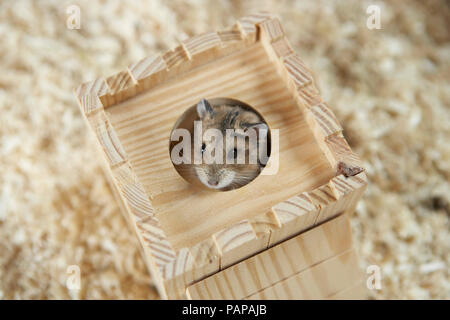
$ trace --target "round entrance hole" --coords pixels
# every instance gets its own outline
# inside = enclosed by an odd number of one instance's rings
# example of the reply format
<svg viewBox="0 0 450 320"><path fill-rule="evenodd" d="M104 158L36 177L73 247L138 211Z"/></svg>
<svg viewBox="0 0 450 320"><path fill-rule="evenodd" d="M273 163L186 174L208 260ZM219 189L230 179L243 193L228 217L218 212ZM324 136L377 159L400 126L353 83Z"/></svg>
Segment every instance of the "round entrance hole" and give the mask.
<svg viewBox="0 0 450 320"><path fill-rule="evenodd" d="M257 178L267 163L271 153L270 143L271 139L269 127L261 114L248 104L232 98L212 98L201 100L196 104L187 109L176 122L172 130L169 145L169 151L172 162L178 173L188 182L196 186L212 191L227 191L243 187Z"/></svg>

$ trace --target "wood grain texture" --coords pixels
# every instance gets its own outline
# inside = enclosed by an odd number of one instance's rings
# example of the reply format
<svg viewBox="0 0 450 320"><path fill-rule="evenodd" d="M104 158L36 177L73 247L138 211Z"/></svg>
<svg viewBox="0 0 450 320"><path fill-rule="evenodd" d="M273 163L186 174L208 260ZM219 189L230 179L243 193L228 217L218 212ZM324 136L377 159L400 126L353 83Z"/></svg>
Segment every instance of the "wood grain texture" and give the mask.
<svg viewBox="0 0 450 320"><path fill-rule="evenodd" d="M275 54L277 58L281 61L285 58L293 54L294 52L285 36L271 43L271 45Z"/></svg>
<svg viewBox="0 0 450 320"><path fill-rule="evenodd" d="M242 35L241 31L236 28L234 29L230 29L217 32L221 42L220 57L223 57L229 54L236 52L245 48L249 44L245 41L245 37Z"/></svg>
<svg viewBox="0 0 450 320"><path fill-rule="evenodd" d="M357 256L355 250L351 249L337 256L316 265L295 275L281 281L270 287L256 293L247 298L250 300L282 299L287 300L324 299L347 288L349 284L357 283L361 281L362 274L358 266Z"/></svg>
<svg viewBox="0 0 450 320"><path fill-rule="evenodd" d="M285 32L280 22L277 18L273 18L273 19L266 20L260 23L259 22L261 40L265 39L264 40L271 43L284 37L285 33Z"/></svg>
<svg viewBox="0 0 450 320"><path fill-rule="evenodd" d="M152 278L160 293L163 297L167 298L167 284L165 283L164 270L167 264L172 260L176 259L177 254L172 248L167 240L166 236L155 216L153 208L142 187L139 183L130 166L126 161L113 166L108 166L119 196L120 202L126 209L124 213L127 217L127 221L134 230L138 237L142 247L145 261L151 272Z"/></svg>
<svg viewBox="0 0 450 320"><path fill-rule="evenodd" d="M297 54L293 54L284 58L283 61L284 66L287 72L288 86L296 90L312 83L313 80L311 72L307 69L304 63Z"/></svg>
<svg viewBox="0 0 450 320"><path fill-rule="evenodd" d="M125 70L117 73L105 79L109 89L109 94L114 95L128 88L133 85L134 85L134 82L131 76L128 71L129 70Z"/></svg>
<svg viewBox="0 0 450 320"><path fill-rule="evenodd" d="M87 95L100 96L106 93L108 89L105 81L104 78L99 77L97 79L83 83L80 85L75 89L75 93L77 97L85 96Z"/></svg>
<svg viewBox="0 0 450 320"><path fill-rule="evenodd" d="M183 45L179 43L179 45L172 49L162 54L162 58L167 66L164 77L164 81L176 78L180 74L189 71L193 66L192 61L189 57Z"/></svg>
<svg viewBox="0 0 450 320"><path fill-rule="evenodd" d="M240 42L244 38L239 30L229 29L231 30L227 30L219 31L217 33L218 35L222 44L226 45L227 43Z"/></svg>
<svg viewBox="0 0 450 320"><path fill-rule="evenodd" d="M355 175L359 173L364 170L361 162L358 156L353 152L342 134L338 134L327 137L326 142L327 150L326 154L329 160L332 164L335 170L337 175L342 174L346 176L346 177Z"/></svg>
<svg viewBox="0 0 450 320"><path fill-rule="evenodd" d="M187 53L182 45L178 45L173 49L168 51L163 54L162 53L162 58L164 61L168 69L171 69L176 66L190 59L189 58L187 54Z"/></svg>
<svg viewBox="0 0 450 320"><path fill-rule="evenodd" d="M331 187L328 183L307 193L308 197L311 199L315 206L319 208L319 213L314 224L318 224L331 218L338 214L343 213L343 208L341 207L339 202Z"/></svg>
<svg viewBox="0 0 450 320"><path fill-rule="evenodd" d="M266 20L270 19L274 17L272 14L265 12L259 12L244 17L239 19L236 23L237 28L242 34L244 41L250 43L254 43L257 39L257 31L258 25Z"/></svg>
<svg viewBox="0 0 450 320"><path fill-rule="evenodd" d="M317 139L320 141L325 141L325 137L326 138L332 135L340 133L343 130L332 110L328 107L327 103L323 102L310 108L307 112L307 119L309 124L316 134Z"/></svg>
<svg viewBox="0 0 450 320"><path fill-rule="evenodd" d="M143 217L142 213L139 213L137 218L135 218L129 209L128 204L128 200L124 196L122 192L122 187L115 178L110 166L104 158L102 169L103 169L109 185L116 201L117 201L121 212L127 222L127 224L132 233L139 239L140 243L139 250L145 264L151 275L152 283L158 288L158 292L163 292L164 290L163 280L159 271L160 269L157 265L148 249L145 245L143 241L140 233L137 229L136 223L136 219L140 219Z"/></svg>
<svg viewBox="0 0 450 320"><path fill-rule="evenodd" d="M153 208L146 195L142 187L137 180L129 164L126 163L117 167L113 168L113 175L117 184L119 192L127 209L130 214L129 219L134 225L146 257L146 263L151 266L152 273L152 277L158 287L158 290L163 298L178 299L184 297L184 290L187 284L193 281L192 272L186 272L193 269L193 258L188 249L184 248L176 252L172 248L169 243L164 232L155 216Z"/></svg>
<svg viewBox="0 0 450 320"><path fill-rule="evenodd" d="M357 284L350 286L347 288L331 295L327 297L327 300L364 300L368 298L368 290L364 281Z"/></svg>
<svg viewBox="0 0 450 320"><path fill-rule="evenodd" d="M196 299L242 299L250 296L300 272L318 263L334 256L351 248L351 232L348 218L344 215L330 221L260 253L213 275L188 287L187 298Z"/></svg>
<svg viewBox="0 0 450 320"><path fill-rule="evenodd" d="M225 228L218 232L212 235L213 239L218 247L221 258L220 268L223 269L237 262L258 251L259 243L255 232L248 220L244 220Z"/></svg>
<svg viewBox="0 0 450 320"><path fill-rule="evenodd" d="M118 137L109 119L104 110L99 110L98 112L92 113L88 116L88 120L101 147L103 151L110 166L116 166L123 163L127 160L126 154Z"/></svg>
<svg viewBox="0 0 450 320"><path fill-rule="evenodd" d="M330 180L330 185L334 192L335 196L340 197L351 194L356 190L362 189L367 186L367 178L364 172L362 172L354 176L346 177L344 175L340 175L335 177Z"/></svg>
<svg viewBox="0 0 450 320"><path fill-rule="evenodd" d="M363 194L366 189L368 184L366 175L364 171L354 176L345 177L343 174L339 175L330 180L329 184L334 194L338 199L339 204L336 206L336 210L340 211L344 211L350 214L353 213L359 200L360 200Z"/></svg>
<svg viewBox="0 0 450 320"><path fill-rule="evenodd" d="M83 114L86 116L95 111L99 110L103 108L103 106L99 98L108 92L108 88L106 82L103 78L96 78L98 79L81 84L75 91L76 96L80 107Z"/></svg>
<svg viewBox="0 0 450 320"><path fill-rule="evenodd" d="M194 280L194 274L192 271L195 267L195 261L193 256L188 248L182 248L176 252L176 256L168 263L164 264L162 273L164 281L164 288L166 292L167 298L172 299L185 299L185 290L186 286Z"/></svg>
<svg viewBox="0 0 450 320"><path fill-rule="evenodd" d="M131 76L138 85L138 89L135 91L140 92L148 89L164 79L166 74L167 65L163 59L160 55L154 55L142 59L136 63L130 65L128 68Z"/></svg>
<svg viewBox="0 0 450 320"><path fill-rule="evenodd" d="M221 53L222 43L221 39L217 32L210 32L195 36L181 42L190 60L197 60L201 63L205 63L215 58L219 57Z"/></svg>
<svg viewBox="0 0 450 320"><path fill-rule="evenodd" d="M265 49L270 61L273 63L278 73L287 87L294 99L302 110L307 109L322 102L319 92L314 84L313 76L311 71L307 69L304 63L300 58L292 49L286 37L280 33L280 37L270 36L263 36L269 32L267 31L262 31L261 42ZM264 23L267 23L272 20L269 20Z"/></svg>
<svg viewBox="0 0 450 320"><path fill-rule="evenodd" d="M252 217L249 221L255 233L258 240L258 244L257 251L260 251L267 248L270 244L273 233L280 229L280 226L273 212L268 212Z"/></svg>
<svg viewBox="0 0 450 320"><path fill-rule="evenodd" d="M234 250L241 245L246 244L248 239L244 239L242 244L236 244L233 239L231 246L235 245L238 247L232 248L228 248L229 250L225 252L225 255L219 251L219 247L212 237L197 244L190 248L183 248L177 251L172 259L162 266L162 285L161 289L163 293L164 298L169 299L186 299L186 287L193 283L194 281L198 281L220 270L221 265L221 261L223 257L230 259L230 254L233 254Z"/></svg>
<svg viewBox="0 0 450 320"><path fill-rule="evenodd" d="M305 108L310 108L323 102L323 101L320 95L319 91L314 84L315 83L311 83L311 84L298 88L295 90L297 98L298 103Z"/></svg>
<svg viewBox="0 0 450 320"><path fill-rule="evenodd" d="M126 70L117 73L105 79L109 89L107 93L99 98L105 108L123 101L132 96L136 94L135 83L128 70Z"/></svg>
<svg viewBox="0 0 450 320"><path fill-rule="evenodd" d="M207 239L196 244L190 248L191 255L193 256L195 265L195 269L193 271L193 280L199 280L216 272L220 269L220 253L218 248L216 244L212 238L207 238Z"/></svg>
<svg viewBox="0 0 450 320"><path fill-rule="evenodd" d="M176 254L170 245L165 234L156 218L153 208L145 192L134 174L130 165L126 163L113 169L113 175L119 187L121 194L124 199L130 213L134 219L137 229L142 237L143 245L149 248L156 265L162 270L165 264L169 263L176 258Z"/></svg>
<svg viewBox="0 0 450 320"><path fill-rule="evenodd" d="M290 198L272 207L272 210L277 221L280 227L272 231L272 234L270 240L270 246L271 246L299 233L315 225L319 212L319 207L315 205L306 193L301 194Z"/></svg>

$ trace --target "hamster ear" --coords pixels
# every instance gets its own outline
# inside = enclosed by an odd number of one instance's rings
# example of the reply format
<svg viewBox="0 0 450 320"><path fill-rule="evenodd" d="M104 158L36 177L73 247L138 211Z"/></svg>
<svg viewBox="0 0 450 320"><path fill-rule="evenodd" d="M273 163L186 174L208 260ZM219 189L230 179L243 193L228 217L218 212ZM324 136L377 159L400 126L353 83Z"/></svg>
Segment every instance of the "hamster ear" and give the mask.
<svg viewBox="0 0 450 320"><path fill-rule="evenodd" d="M248 125L246 128L246 130L250 129L254 129L258 135L259 136L262 138L267 138L268 132L268 128L267 124L260 122L262 123L257 123Z"/></svg>
<svg viewBox="0 0 450 320"><path fill-rule="evenodd" d="M205 99L201 99L199 103L197 105L197 112L200 119L203 119L208 115L212 116L213 114L213 110L209 102Z"/></svg>

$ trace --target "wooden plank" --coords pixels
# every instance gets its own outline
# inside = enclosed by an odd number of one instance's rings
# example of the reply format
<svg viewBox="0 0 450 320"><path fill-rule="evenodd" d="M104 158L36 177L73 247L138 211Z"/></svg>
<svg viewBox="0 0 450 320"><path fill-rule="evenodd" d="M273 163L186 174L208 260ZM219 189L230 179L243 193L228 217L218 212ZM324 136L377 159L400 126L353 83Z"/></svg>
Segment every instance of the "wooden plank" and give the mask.
<svg viewBox="0 0 450 320"><path fill-rule="evenodd" d="M350 285L361 281L361 272L358 265L357 256L355 250L351 249L336 256L275 284L248 297L247 299L252 300L281 299L286 300L315 299L322 299L341 291Z"/></svg>
<svg viewBox="0 0 450 320"><path fill-rule="evenodd" d="M164 232L161 228L155 216L153 208L141 185L140 185L129 164L126 162L112 168L112 175L124 205L127 209L129 220L131 224L134 228L143 249L146 263L150 268L151 275L154 282L163 298L167 298L167 295L162 271L165 265L176 257L176 254L171 247Z"/></svg>
<svg viewBox="0 0 450 320"><path fill-rule="evenodd" d="M302 87L296 88L296 92L294 94L296 95L298 103L306 109L308 109L323 102L318 89L316 87L314 83L310 84Z"/></svg>
<svg viewBox="0 0 450 320"><path fill-rule="evenodd" d="M331 179L329 183L307 193L307 196L311 199L315 206L319 208L319 213L314 224L319 224L337 215L345 212L350 214L354 212L357 203L362 196L367 186L367 176L362 172L354 176L346 177L342 174Z"/></svg>
<svg viewBox="0 0 450 320"><path fill-rule="evenodd" d="M194 282L202 279L216 272L220 269L221 253L220 253L216 243L210 238L190 248L183 248L177 251L175 256L171 261L164 264L162 268L162 290L166 299L186 299L186 287Z"/></svg>
<svg viewBox="0 0 450 320"><path fill-rule="evenodd" d="M154 55L142 59L136 63L132 64L128 67L129 72L131 76L138 85L137 92L143 91L155 85L164 79L165 79L167 66L161 55Z"/></svg>
<svg viewBox="0 0 450 320"><path fill-rule="evenodd" d="M188 287L187 296L192 299L242 299L249 296L314 265L347 250L352 247L350 226L347 216L343 215L262 252Z"/></svg>
<svg viewBox="0 0 450 320"><path fill-rule="evenodd" d="M221 55L222 41L217 32L210 32L206 33L192 37L181 42L190 60L195 60L199 64L206 63L220 56Z"/></svg>
<svg viewBox="0 0 450 320"><path fill-rule="evenodd" d="M231 29L227 30L219 31L217 33L220 39L221 43L221 51L220 49L221 56L225 56L236 52L245 48L248 44L244 39L244 37L240 31L236 29Z"/></svg>
<svg viewBox="0 0 450 320"><path fill-rule="evenodd" d="M123 101L130 97L135 95L136 93L135 83L133 79L128 70L126 70L117 73L105 79L109 89L108 93L99 97L104 107L105 108Z"/></svg>
<svg viewBox="0 0 450 320"><path fill-rule="evenodd" d="M225 47L227 43L240 42L243 40L242 35L240 31L231 29L229 30L218 31L217 33L223 45L224 43Z"/></svg>
<svg viewBox="0 0 450 320"><path fill-rule="evenodd" d="M165 264L175 259L176 254L170 245L165 234L160 225L155 215L154 210L145 192L133 173L130 165L126 163L123 165L113 168L113 175L121 191L121 194L124 199L128 209L134 218L136 225L142 236L145 243L150 249L157 265L162 268Z"/></svg>
<svg viewBox="0 0 450 320"><path fill-rule="evenodd" d="M288 39L287 41L286 37L283 37L279 39L270 43L273 49L273 51L278 59L282 60L287 57L293 54L294 52L290 45Z"/></svg>
<svg viewBox="0 0 450 320"><path fill-rule="evenodd" d="M358 203L367 187L367 177L364 171L354 176L346 177L343 175L339 175L335 177L331 180L329 184L334 194L338 199L339 204L336 207L338 211L344 211L349 214L353 213Z"/></svg>
<svg viewBox="0 0 450 320"><path fill-rule="evenodd" d="M163 269L162 274L164 281L164 287L166 294L169 299L184 299L185 289L184 291L185 286L193 281L193 273L192 271L195 266L194 258L188 248L183 248L178 250L174 259L164 265Z"/></svg>
<svg viewBox="0 0 450 320"><path fill-rule="evenodd" d="M292 89L296 90L311 84L313 80L311 72L307 69L304 63L297 54L293 54L283 59L283 63L287 73L287 76L289 80L287 84Z"/></svg>
<svg viewBox="0 0 450 320"><path fill-rule="evenodd" d="M248 43L254 43L257 39L257 26L261 23L269 19L273 18L272 14L265 12L258 12L244 17L239 19L236 23L236 27L241 33L244 40Z"/></svg>
<svg viewBox="0 0 450 320"><path fill-rule="evenodd" d="M316 207L320 209L316 219L315 224L318 224L329 219L342 212L340 204L330 185L327 184L306 193Z"/></svg>
<svg viewBox="0 0 450 320"><path fill-rule="evenodd" d="M334 114L325 102L323 102L309 109L306 114L307 120L310 126L314 131L318 140L324 142L327 137L337 134L342 132L342 128Z"/></svg>
<svg viewBox="0 0 450 320"><path fill-rule="evenodd" d="M285 32L280 22L277 18L273 18L273 19L266 20L262 22L259 24L260 30L260 34L261 40L266 41L271 43L284 37L285 33Z"/></svg>
<svg viewBox="0 0 450 320"><path fill-rule="evenodd" d="M359 283L327 297L328 300L364 300L368 298L368 290L365 283L361 282Z"/></svg>
<svg viewBox="0 0 450 320"><path fill-rule="evenodd" d="M193 66L191 60L188 55L186 51L184 46L181 44L170 50L162 54L162 58L164 61L167 68L166 71L165 78L168 79L177 77L181 74L191 70Z"/></svg>
<svg viewBox="0 0 450 320"><path fill-rule="evenodd" d="M173 49L166 52L162 55L162 59L163 59L168 69L171 69L176 66L184 62L185 61L189 60L189 58L183 46L182 45L178 45Z"/></svg>
<svg viewBox="0 0 450 320"><path fill-rule="evenodd" d="M267 248L271 244L271 240L273 236L273 233L279 230L281 226L278 222L273 212L261 214L249 219L249 221L258 239L257 252Z"/></svg>
<svg viewBox="0 0 450 320"><path fill-rule="evenodd" d="M129 70L125 70L117 73L105 79L108 86L110 95L114 95L128 88L134 84L134 82L128 71Z"/></svg>
<svg viewBox="0 0 450 320"><path fill-rule="evenodd" d="M280 242L313 226L317 219L320 208L313 203L306 193L301 194L290 198L272 207L272 210L280 227L272 232L270 240L270 246Z"/></svg>
<svg viewBox="0 0 450 320"><path fill-rule="evenodd" d="M350 147L342 134L333 135L328 137L325 142L327 147L326 150L326 154L335 171L337 175L342 174L347 177L355 175L363 171L362 163L357 155L353 153Z"/></svg>
<svg viewBox="0 0 450 320"><path fill-rule="evenodd" d="M193 271L193 277L194 281L202 279L220 270L220 253L218 248L212 237L205 240L198 243L190 248L191 255L194 257L195 267Z"/></svg>
<svg viewBox="0 0 450 320"><path fill-rule="evenodd" d="M105 113L103 109L102 109L97 112L92 113L88 116L88 120L95 135L100 145L103 150L107 160L110 166L116 166L122 164L127 161L127 157L125 152L119 139L109 119Z"/></svg>
<svg viewBox="0 0 450 320"><path fill-rule="evenodd" d="M107 93L108 89L106 82L103 78L96 78L98 79L81 84L75 91L76 96L83 115L87 116L91 113L98 110L104 108L99 98L101 96Z"/></svg>
<svg viewBox="0 0 450 320"><path fill-rule="evenodd" d="M221 270L237 262L258 251L259 243L255 232L248 220L243 220L228 227L216 233L212 236L219 250L221 261Z"/></svg>

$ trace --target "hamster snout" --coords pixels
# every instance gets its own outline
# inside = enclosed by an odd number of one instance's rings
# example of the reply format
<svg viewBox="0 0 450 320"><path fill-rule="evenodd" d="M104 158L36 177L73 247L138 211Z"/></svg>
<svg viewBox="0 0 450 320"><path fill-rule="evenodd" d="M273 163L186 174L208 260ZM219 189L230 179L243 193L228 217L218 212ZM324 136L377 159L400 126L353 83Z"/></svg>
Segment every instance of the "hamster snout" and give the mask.
<svg viewBox="0 0 450 320"><path fill-rule="evenodd" d="M197 105L193 106L195 114L191 113L185 122L179 122L175 127L184 129L191 134L189 147L177 154L182 156L190 154L191 158L187 157L188 161L173 165L183 178L195 185L204 187L216 191L226 191L239 188L249 183L257 177L265 166L267 160L262 159L259 151L264 150L268 151L266 159L270 154L270 145L266 148L259 148L270 141L268 134L269 129L262 117L248 105L236 100L225 98L215 98L210 102L203 98ZM195 160L200 153L202 161ZM172 143L170 151L172 152L172 146L176 145Z"/></svg>
<svg viewBox="0 0 450 320"><path fill-rule="evenodd" d="M206 186L213 189L222 189L228 187L233 181L235 176L235 172L231 170L228 170L224 168L220 168L215 165L204 165L200 166L196 166L195 171L200 181Z"/></svg>

